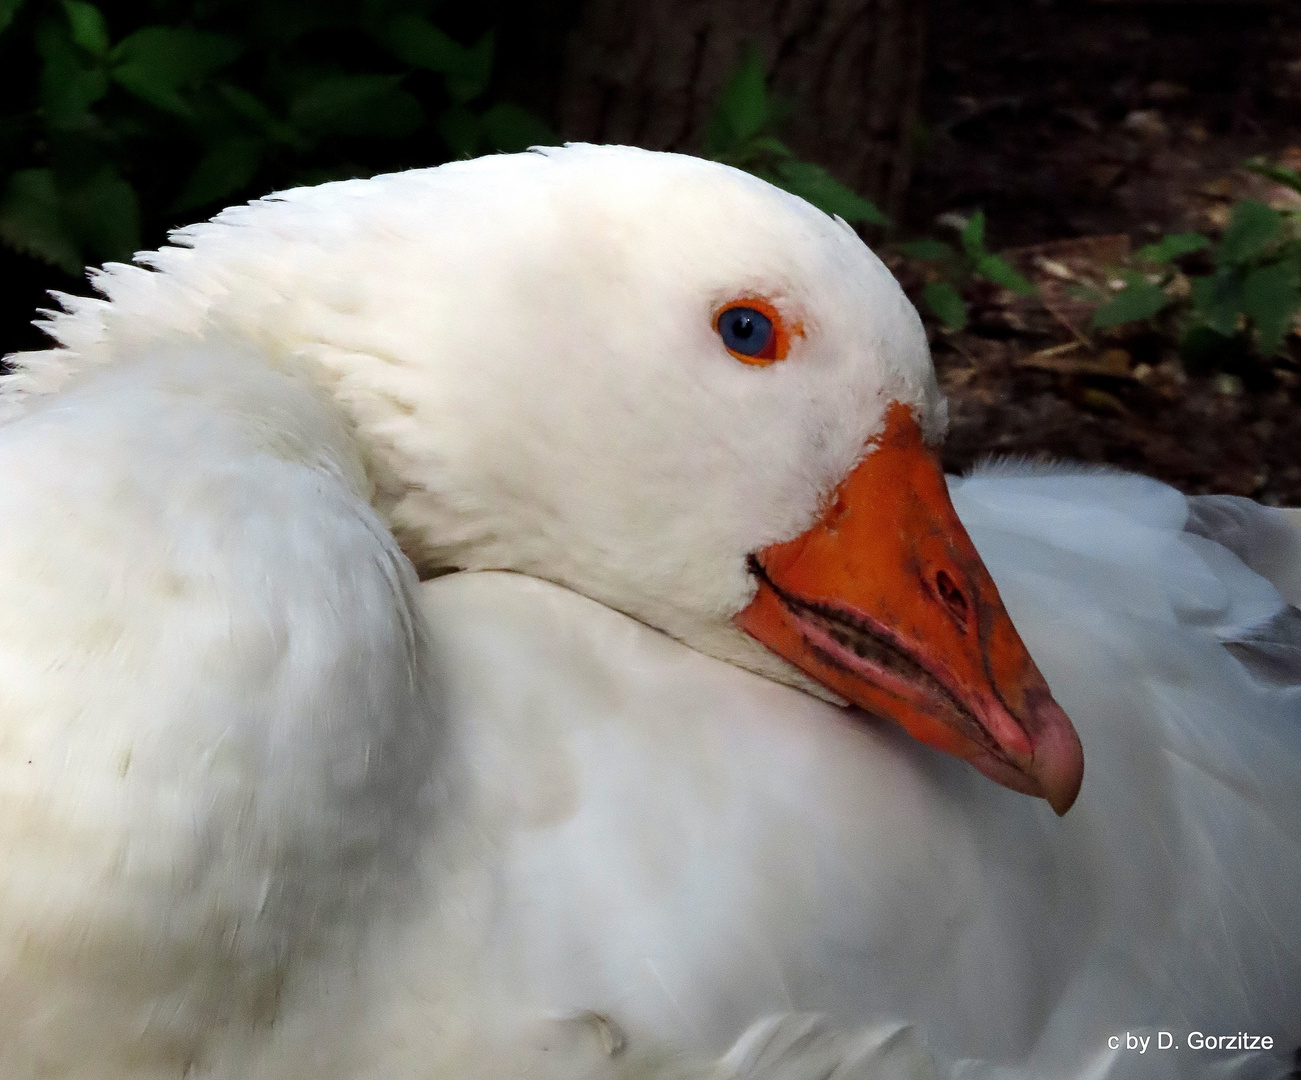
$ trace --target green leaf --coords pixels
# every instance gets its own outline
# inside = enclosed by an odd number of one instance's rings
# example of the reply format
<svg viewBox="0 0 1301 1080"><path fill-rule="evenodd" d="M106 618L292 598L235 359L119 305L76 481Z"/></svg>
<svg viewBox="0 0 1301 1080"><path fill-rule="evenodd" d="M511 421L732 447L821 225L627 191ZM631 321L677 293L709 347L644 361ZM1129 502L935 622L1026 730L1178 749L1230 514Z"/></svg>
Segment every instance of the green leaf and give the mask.
<svg viewBox="0 0 1301 1080"><path fill-rule="evenodd" d="M1142 262L1165 264L1185 255L1211 247L1210 239L1200 233L1190 232L1188 233L1167 235L1161 241L1141 247L1134 254L1135 259Z"/></svg>
<svg viewBox="0 0 1301 1080"><path fill-rule="evenodd" d="M417 14L409 13L392 18L375 36L400 59L412 66L443 74L455 71L464 63L463 54L468 50L447 34Z"/></svg>
<svg viewBox="0 0 1301 1080"><path fill-rule="evenodd" d="M1234 268L1224 266L1212 275L1191 278L1193 310L1198 320L1224 337L1231 337L1238 332L1239 317L1242 312L1242 273Z"/></svg>
<svg viewBox="0 0 1301 1080"><path fill-rule="evenodd" d="M1206 371L1223 361L1239 355L1242 351L1239 339L1221 334L1206 325L1193 322L1186 329L1179 342L1178 351L1184 366L1190 371Z"/></svg>
<svg viewBox="0 0 1301 1080"><path fill-rule="evenodd" d="M967 323L967 307L961 296L953 286L945 282L926 284L922 295L927 306L941 321L949 329L955 331L963 329Z"/></svg>
<svg viewBox="0 0 1301 1080"><path fill-rule="evenodd" d="M148 26L135 32L122 40L109 54L112 78L131 94L163 110L189 119L193 111L178 91L195 84L234 61L242 54L244 46L234 38L180 27Z"/></svg>
<svg viewBox="0 0 1301 1080"><path fill-rule="evenodd" d="M228 84L222 84L216 88L220 98L226 102L236 114L253 125L259 132L274 142L289 146L301 152L309 148L309 142L301 137L287 124L278 119L267 106L253 94L243 88Z"/></svg>
<svg viewBox="0 0 1301 1080"><path fill-rule="evenodd" d="M986 254L974 261L973 271L975 274L1024 296L1034 296L1037 291L1035 286L998 255Z"/></svg>
<svg viewBox="0 0 1301 1080"><path fill-rule="evenodd" d="M257 37L279 44L290 44L307 34L315 31L334 29L352 29L355 25L355 19L341 27L338 9L344 5L321 3L312 3L308 0L286 2L250 4L244 8L252 18L251 27Z"/></svg>
<svg viewBox="0 0 1301 1080"><path fill-rule="evenodd" d="M454 102L467 103L481 96L488 87L491 77L495 46L495 34L490 30L471 48L462 50L461 61L455 69L446 73L444 79L446 88Z"/></svg>
<svg viewBox="0 0 1301 1080"><path fill-rule="evenodd" d="M27 169L12 173L0 204L0 237L10 248L60 267L70 274L79 274L83 267L82 256L76 240L70 233L63 218L59 196L52 171L48 169Z"/></svg>
<svg viewBox="0 0 1301 1080"><path fill-rule="evenodd" d="M1266 357L1272 357L1278 352L1301 305L1301 267L1295 261L1288 260L1257 268L1248 274L1242 285L1242 308L1255 324L1259 352Z"/></svg>
<svg viewBox="0 0 1301 1080"><path fill-rule="evenodd" d="M442 74L449 94L455 102L463 104L478 98L486 91L491 78L495 49L495 33L489 30L472 46L465 46L418 14L408 13L389 20L376 34L377 39L403 61L415 67Z"/></svg>
<svg viewBox="0 0 1301 1080"><path fill-rule="evenodd" d="M488 144L494 150L510 153L522 151L536 145L557 145L559 141L557 136L542 119L527 109L508 103L498 103L482 115L482 129Z"/></svg>
<svg viewBox="0 0 1301 1080"><path fill-rule="evenodd" d="M747 140L745 144L745 152L752 154L764 155L778 159L785 159L795 157L785 143L775 136L768 134L759 134Z"/></svg>
<svg viewBox="0 0 1301 1080"><path fill-rule="evenodd" d="M495 49L495 34L490 30L471 47L465 46L418 14L406 13L389 20L376 34L377 39L399 58L412 66L442 74L449 94L456 103L466 103L480 97L488 87L491 78Z"/></svg>
<svg viewBox="0 0 1301 1080"><path fill-rule="evenodd" d="M233 136L214 143L192 173L184 189L171 208L173 212L182 212L221 200L247 186L252 180L261 162L265 144L261 139L243 136Z"/></svg>
<svg viewBox="0 0 1301 1080"><path fill-rule="evenodd" d="M36 49L43 61L40 83L41 104L48 124L57 130L72 130L83 128L89 123L88 109L107 93L108 83L105 73L98 68L86 68L67 27L56 21L47 21L39 25L35 34Z"/></svg>
<svg viewBox="0 0 1301 1080"><path fill-rule="evenodd" d="M75 43L97 57L101 57L109 51L110 39L103 15L94 5L80 0L62 0L62 5L67 15L71 27L72 37Z"/></svg>
<svg viewBox="0 0 1301 1080"><path fill-rule="evenodd" d="M1128 286L1095 311L1092 321L1093 328L1102 330L1127 323L1142 321L1153 317L1166 307L1171 301L1162 288L1147 281L1139 275L1131 275Z"/></svg>
<svg viewBox="0 0 1301 1080"><path fill-rule="evenodd" d="M794 158L792 152L781 140L771 135L761 134L750 139L727 152L714 155L714 159L749 172L779 186L780 183L772 172L770 166L780 161Z"/></svg>
<svg viewBox="0 0 1301 1080"><path fill-rule="evenodd" d="M332 76L311 84L294 98L290 105L289 116L293 126L306 133L317 136L330 135L401 138L411 134L423 121L423 112L417 100L398 86L405 76L369 74Z"/></svg>
<svg viewBox="0 0 1301 1080"><path fill-rule="evenodd" d="M755 135L755 138L749 139L723 154L715 154L713 159L757 175L759 169L764 169L777 161L782 161L795 156L787 145L774 135ZM769 174L765 172L763 179L773 183Z"/></svg>
<svg viewBox="0 0 1301 1080"><path fill-rule="evenodd" d="M977 264L988 255L985 245L985 233L986 219L983 211L978 210L971 217L961 232L961 241L964 249L973 264Z"/></svg>
<svg viewBox="0 0 1301 1080"><path fill-rule="evenodd" d="M725 85L710 123L706 139L706 151L712 155L727 153L761 132L771 119L764 67L761 55L756 47L750 46Z"/></svg>
<svg viewBox="0 0 1301 1080"><path fill-rule="evenodd" d="M12 22L19 9L23 6L25 0L0 0L0 32L6 29Z"/></svg>
<svg viewBox="0 0 1301 1080"><path fill-rule="evenodd" d="M66 220L76 234L82 239L84 248L101 260L128 260L140 245L139 205L134 189L112 166L105 165L79 185L63 193L62 203Z"/></svg>
<svg viewBox="0 0 1301 1080"><path fill-rule="evenodd" d="M1249 262L1261 254L1272 244L1282 238L1282 215L1265 204L1254 200L1242 200L1235 205L1219 246L1217 260L1222 265L1240 265Z"/></svg>
<svg viewBox="0 0 1301 1080"><path fill-rule="evenodd" d="M924 238L914 241L901 242L895 245L897 249L907 256L917 260L945 260L950 259L956 254L949 244L934 239Z"/></svg>
<svg viewBox="0 0 1301 1080"><path fill-rule="evenodd" d="M838 215L847 221L887 226L890 220L870 201L860 196L834 178L825 169L811 163L790 159L776 162L773 169L778 186L806 200L829 215Z"/></svg>
<svg viewBox="0 0 1301 1080"><path fill-rule="evenodd" d="M1290 188L1301 194L1301 175L1294 171L1272 163L1263 158L1257 158L1244 163L1243 168Z"/></svg>
<svg viewBox="0 0 1301 1080"><path fill-rule="evenodd" d="M463 105L454 104L443 111L438 120L439 132L454 157L461 158L469 158L477 155L483 138L482 126L479 117Z"/></svg>

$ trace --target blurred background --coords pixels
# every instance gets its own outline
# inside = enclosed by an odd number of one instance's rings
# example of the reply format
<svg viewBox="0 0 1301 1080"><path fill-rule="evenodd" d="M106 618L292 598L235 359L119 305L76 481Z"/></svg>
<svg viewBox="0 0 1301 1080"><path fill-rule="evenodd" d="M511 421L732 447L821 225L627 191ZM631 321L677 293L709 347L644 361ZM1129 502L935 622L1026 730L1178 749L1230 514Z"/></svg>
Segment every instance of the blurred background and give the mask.
<svg viewBox="0 0 1301 1080"><path fill-rule="evenodd" d="M85 291L84 268L165 243L167 230L276 189L569 140L619 142L705 155L751 170L852 221L890 264L923 313L953 418L945 465L959 471L987 453L1074 459L1142 470L1193 492L1226 491L1301 506L1301 4L1293 0L646 0L478 0L310 0L0 0L0 269L0 352L40 346L31 318L50 290Z"/></svg>

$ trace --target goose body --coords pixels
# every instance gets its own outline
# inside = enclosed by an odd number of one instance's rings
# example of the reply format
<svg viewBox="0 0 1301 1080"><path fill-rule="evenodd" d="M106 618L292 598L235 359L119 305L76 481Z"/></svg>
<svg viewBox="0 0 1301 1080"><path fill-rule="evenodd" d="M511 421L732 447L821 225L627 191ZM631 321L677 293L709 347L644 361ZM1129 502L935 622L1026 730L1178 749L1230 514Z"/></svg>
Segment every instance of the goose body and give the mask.
<svg viewBox="0 0 1301 1080"><path fill-rule="evenodd" d="M1301 727L1293 534L1287 519L1228 503L1194 503L1152 480L1066 470L992 469L950 484L965 538L931 475L882 487L883 469L920 469L945 420L917 318L886 272L846 227L750 178L710 164L622 149L578 147L300 191L232 212L97 282L105 300L67 299L50 326L60 348L16 358L0 401L0 595L0 1075L435 1080L455 1076L674 1076L1283 1077L1301 1034ZM863 527L871 551L898 490L947 547L908 547L902 563L926 597L883 594L926 663L892 652L810 593L809 558ZM729 304L773 320L790 355L729 354L716 339ZM862 669L914 679L918 696L863 699L950 754L852 709ZM1269 1036L1273 1050L1190 1051L1190 1032ZM931 658L932 640L977 651L984 675ZM1180 1048L1139 1054L1110 1041L1162 1031ZM932 714L980 729L961 738L932 726ZM837 659L826 627L863 652Z"/></svg>
<svg viewBox="0 0 1301 1080"><path fill-rule="evenodd" d="M562 587L511 574L456 574L421 587L456 718L489 785L483 796L500 828L486 937L519 1001L574 1017L598 1003L636 1046L665 1041L720 1053L755 1018L793 1009L822 1011L847 1031L867 1021L911 1026L922 1035L941 1077L1286 1077L1301 1036L1301 990L1295 932L1301 913L1301 808L1293 797L1301 704L1297 689L1257 679L1219 643L1239 625L1283 610L1276 592L1220 546L1183 530L1187 499L1143 477L1044 470L992 472L956 482L955 501L1021 627L1041 644L1036 658L1079 728L1095 776L1064 820L882 724L863 726L834 706L720 663ZM1205 1052L1187 1046L1193 1032L1272 1034L1276 1052ZM419 934L396 949L404 987L437 953ZM1149 1041L1146 1054L1108 1043L1127 1034ZM1162 1030L1175 1046L1155 1050Z"/></svg>

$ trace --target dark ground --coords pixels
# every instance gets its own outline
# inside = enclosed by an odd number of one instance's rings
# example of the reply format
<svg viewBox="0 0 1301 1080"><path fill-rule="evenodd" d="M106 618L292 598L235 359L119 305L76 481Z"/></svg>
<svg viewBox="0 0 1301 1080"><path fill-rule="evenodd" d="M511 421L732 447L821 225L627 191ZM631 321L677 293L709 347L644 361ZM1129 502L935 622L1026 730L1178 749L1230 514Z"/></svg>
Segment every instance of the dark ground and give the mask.
<svg viewBox="0 0 1301 1080"><path fill-rule="evenodd" d="M1232 199L1246 195L1280 203L1290 194L1235 168L1250 155L1267 154L1297 169L1301 161L1301 4L1174 2L933 2L931 65L923 107L925 132L909 206L911 232L935 231L934 220L942 211L986 209L992 247L1015 248L1078 237L1119 237L1108 242L1023 252L1014 260L1041 285L1053 309L990 289L976 292L974 327L957 335L933 332L934 353L953 411L945 465L959 471L989 453L1110 463L1154 475L1191 492L1226 491L1286 505L1301 505L1301 344L1294 334L1277 360L1189 375L1173 355L1172 342L1150 334L1104 340L1088 331L1088 311L1070 310L1061 279L1042 270L1044 258L1098 284L1129 238L1135 247L1162 234L1192 229L1213 234L1225 222ZM918 283L915 266L896 267L906 282Z"/></svg>

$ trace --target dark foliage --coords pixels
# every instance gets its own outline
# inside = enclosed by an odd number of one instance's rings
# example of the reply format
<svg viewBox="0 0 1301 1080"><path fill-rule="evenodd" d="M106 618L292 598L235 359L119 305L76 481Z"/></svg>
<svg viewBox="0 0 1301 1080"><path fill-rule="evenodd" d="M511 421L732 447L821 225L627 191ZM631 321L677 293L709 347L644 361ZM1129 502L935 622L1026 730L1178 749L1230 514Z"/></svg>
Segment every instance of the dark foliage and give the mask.
<svg viewBox="0 0 1301 1080"><path fill-rule="evenodd" d="M431 0L279 0L162 0L133 4L71 0L0 0L0 177L0 235L11 277L42 287L74 288L84 265L129 258L136 249L161 243L167 228L204 217L225 205L287 186L423 165L493 150L515 150L556 138L537 113L505 99L494 79L499 22L494 4L443 11ZM30 310L40 298L20 285L7 299Z"/></svg>

